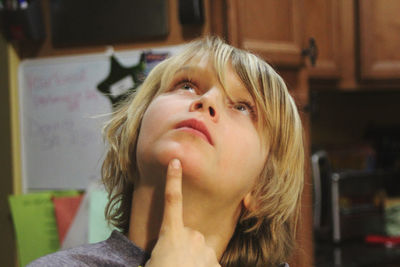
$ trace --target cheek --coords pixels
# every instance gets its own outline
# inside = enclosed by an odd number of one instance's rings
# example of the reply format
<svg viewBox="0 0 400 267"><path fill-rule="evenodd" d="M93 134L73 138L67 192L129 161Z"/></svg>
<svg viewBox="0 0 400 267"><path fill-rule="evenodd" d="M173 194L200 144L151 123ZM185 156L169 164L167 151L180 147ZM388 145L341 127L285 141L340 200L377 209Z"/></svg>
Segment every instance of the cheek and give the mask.
<svg viewBox="0 0 400 267"><path fill-rule="evenodd" d="M166 121L165 118L168 117L168 109L165 109L163 103L156 99L151 103L146 111L143 116L138 139L137 152L137 158L139 159L146 156L146 152L152 144L158 137L161 134L162 130L165 126Z"/></svg>
<svg viewBox="0 0 400 267"><path fill-rule="evenodd" d="M179 157L183 159L184 155L174 154L174 152L181 152L179 144L173 139L173 135L171 135L171 130L179 119L182 113L184 112L186 103L179 98L169 95L162 95L152 101L143 116L143 117L139 134L136 154L139 167L140 168L146 165L159 167L160 165L164 166L168 164L169 160L173 157Z"/></svg>
<svg viewBox="0 0 400 267"><path fill-rule="evenodd" d="M243 163L248 162L249 164L253 164L258 165L258 162L263 161L262 158L265 157L265 153L266 149L262 147L262 144L260 136L253 124L249 122L245 122L243 123L237 124L233 127L226 134L227 138L224 139L229 143L225 144L226 147L229 147L230 155L236 160L242 161Z"/></svg>
<svg viewBox="0 0 400 267"><path fill-rule="evenodd" d="M167 98L163 96L159 96L152 101L143 116L141 127L140 136L145 139L153 137L161 132L166 126L169 117L175 112L177 112L172 109L177 105Z"/></svg>
<svg viewBox="0 0 400 267"><path fill-rule="evenodd" d="M249 188L251 188L255 180L261 172L266 161L266 149L262 147L262 144L259 136L255 129L242 126L232 133L225 140L228 142L224 145L228 148L223 153L222 171L226 171L228 175L226 183L237 183L237 187L242 188L246 191Z"/></svg>

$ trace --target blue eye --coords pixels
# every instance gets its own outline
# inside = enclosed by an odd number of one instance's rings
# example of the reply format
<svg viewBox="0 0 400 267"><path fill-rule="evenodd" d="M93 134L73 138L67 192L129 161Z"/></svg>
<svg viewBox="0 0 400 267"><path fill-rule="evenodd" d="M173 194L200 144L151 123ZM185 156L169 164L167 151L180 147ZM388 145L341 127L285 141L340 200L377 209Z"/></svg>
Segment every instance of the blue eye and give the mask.
<svg viewBox="0 0 400 267"><path fill-rule="evenodd" d="M180 87L180 88L185 90L194 91L195 89L193 85L190 83L187 82L183 83Z"/></svg>
<svg viewBox="0 0 400 267"><path fill-rule="evenodd" d="M234 104L233 103L233 108L247 115L249 115L253 117L255 117L255 109L253 105L246 101L240 101L242 102L238 102Z"/></svg>
<svg viewBox="0 0 400 267"><path fill-rule="evenodd" d="M174 83L174 87L173 85L174 90L182 90L192 92L196 92L198 87L197 87L196 83L192 82L190 79L184 78L183 79L179 79L178 81Z"/></svg>
<svg viewBox="0 0 400 267"><path fill-rule="evenodd" d="M246 105L241 103L237 103L239 104L235 104L234 107L236 109L240 111L247 111L248 109Z"/></svg>

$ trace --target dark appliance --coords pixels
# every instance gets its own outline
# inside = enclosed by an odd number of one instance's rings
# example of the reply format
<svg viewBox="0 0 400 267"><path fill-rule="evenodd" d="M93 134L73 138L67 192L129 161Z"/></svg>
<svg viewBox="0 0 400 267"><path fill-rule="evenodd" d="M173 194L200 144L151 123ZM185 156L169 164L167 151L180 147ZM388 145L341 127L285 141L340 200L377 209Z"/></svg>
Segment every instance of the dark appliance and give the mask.
<svg viewBox="0 0 400 267"><path fill-rule="evenodd" d="M337 243L347 240L356 239L361 239L370 234L382 234L384 229L384 218L383 214L384 194L384 182L389 173L382 171L378 171L344 170L335 172L331 170L327 154L323 151L319 151L312 155L312 167L314 187L314 226L316 238L324 240L328 240Z"/></svg>

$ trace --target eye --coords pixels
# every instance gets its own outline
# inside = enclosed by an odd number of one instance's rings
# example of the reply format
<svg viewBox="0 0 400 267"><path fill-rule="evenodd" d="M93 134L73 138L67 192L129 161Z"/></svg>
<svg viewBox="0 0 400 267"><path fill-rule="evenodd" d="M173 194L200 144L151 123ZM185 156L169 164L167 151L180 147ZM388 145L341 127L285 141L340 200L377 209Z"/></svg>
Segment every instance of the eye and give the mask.
<svg viewBox="0 0 400 267"><path fill-rule="evenodd" d="M248 107L244 104L240 103L237 104L236 105L235 103L234 108L240 111L248 111Z"/></svg>
<svg viewBox="0 0 400 267"><path fill-rule="evenodd" d="M196 92L198 87L197 86L194 82L190 80L185 78L185 79L178 80L178 82L176 82L174 87L176 91L177 90L182 90L192 92Z"/></svg>
<svg viewBox="0 0 400 267"><path fill-rule="evenodd" d="M253 117L255 117L255 110L254 106L250 103L246 101L241 101L233 104L233 108L247 115L249 115Z"/></svg>
<svg viewBox="0 0 400 267"><path fill-rule="evenodd" d="M188 82L184 82L184 84L183 82L181 86L180 84L180 89L182 89L190 91L195 91L195 86L193 86L193 84Z"/></svg>

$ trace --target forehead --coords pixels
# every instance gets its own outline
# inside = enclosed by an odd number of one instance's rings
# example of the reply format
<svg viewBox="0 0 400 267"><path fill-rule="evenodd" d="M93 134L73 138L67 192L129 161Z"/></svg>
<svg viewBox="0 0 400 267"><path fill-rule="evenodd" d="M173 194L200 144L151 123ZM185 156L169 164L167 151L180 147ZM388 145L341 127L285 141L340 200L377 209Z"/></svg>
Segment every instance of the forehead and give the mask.
<svg viewBox="0 0 400 267"><path fill-rule="evenodd" d="M209 56L205 55L201 56L195 56L190 59L182 64L175 70L173 74L188 73L194 73L201 70L202 74L207 73L211 75L217 75L217 71L212 61Z"/></svg>

